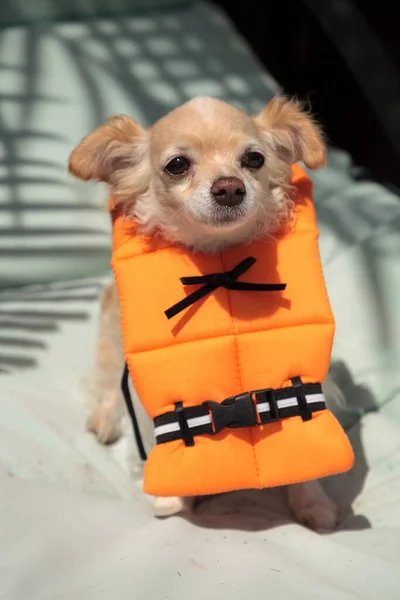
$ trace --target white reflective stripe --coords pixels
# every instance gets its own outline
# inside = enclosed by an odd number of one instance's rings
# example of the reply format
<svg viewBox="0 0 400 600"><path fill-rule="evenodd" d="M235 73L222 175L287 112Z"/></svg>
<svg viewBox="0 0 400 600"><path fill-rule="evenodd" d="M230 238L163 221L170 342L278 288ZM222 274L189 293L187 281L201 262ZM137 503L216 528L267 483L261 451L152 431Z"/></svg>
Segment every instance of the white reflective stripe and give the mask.
<svg viewBox="0 0 400 600"><path fill-rule="evenodd" d="M169 433L177 431L181 430L180 429L178 422L173 422L175 423L171 423L162 425L155 427L155 428L154 432L156 437Z"/></svg>
<svg viewBox="0 0 400 600"><path fill-rule="evenodd" d="M169 433L181 430L178 422L174 422L167 424L161 425L156 427L154 431L156 437ZM193 428L204 425L211 424L212 420L211 421L211 417L208 413L207 415L205 415L188 419L187 421L189 428Z"/></svg>
<svg viewBox="0 0 400 600"><path fill-rule="evenodd" d="M166 434L178 431L180 430L179 423L177 422L157 426L154 431L156 437ZM205 415L188 419L188 424L189 428L193 428L212 423L211 415ZM289 407L297 406L297 398L295 397L285 399L281 399L277 401L278 408L281 409ZM306 399L308 404L320 402L325 402L324 394L320 393L306 395ZM265 402L257 404L257 409L258 413L269 412L270 407L268 402Z"/></svg>
<svg viewBox="0 0 400 600"><path fill-rule="evenodd" d="M190 428L192 428L212 423L212 420L210 414L209 414L201 416L192 418L191 418L187 421Z"/></svg>
<svg viewBox="0 0 400 600"><path fill-rule="evenodd" d="M297 397L291 397L286 399L281 399L277 401L278 409L281 409L290 407L297 406ZM310 404L320 402L325 402L324 394L320 393L315 393L317 394L312 394L306 395L307 404ZM266 412L270 410L269 402L265 402L257 404L257 409L259 413Z"/></svg>
<svg viewBox="0 0 400 600"><path fill-rule="evenodd" d="M325 397L323 393L318 393L314 394L306 395L307 403L311 403L324 402L325 404Z"/></svg>

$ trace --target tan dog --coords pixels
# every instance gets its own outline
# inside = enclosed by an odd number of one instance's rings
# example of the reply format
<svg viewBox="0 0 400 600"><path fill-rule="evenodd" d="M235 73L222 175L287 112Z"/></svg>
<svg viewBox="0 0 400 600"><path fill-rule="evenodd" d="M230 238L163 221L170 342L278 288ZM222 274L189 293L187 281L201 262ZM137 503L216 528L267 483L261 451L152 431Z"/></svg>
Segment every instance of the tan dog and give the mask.
<svg viewBox="0 0 400 600"><path fill-rule="evenodd" d="M265 235L271 235L291 219L293 203L290 184L290 166L302 160L309 169L325 165L325 145L318 127L297 103L281 97L274 98L257 117L253 117L221 101L206 97L198 97L165 116L147 130L126 116L116 116L85 138L70 155L69 171L82 180L96 179L108 183L115 201L127 215L139 223L143 231L162 236L168 240L201 251L215 251ZM124 361L121 341L118 300L115 286L111 285L105 292L102 303L97 362L98 401L88 421L88 429L96 433L101 443L110 443L120 436L120 420L123 410L120 388L120 380ZM329 530L335 527L338 516L337 508L326 496L317 481L288 486L288 502L297 520L315 529ZM156 499L155 508L158 515L172 514L184 509L183 499ZM332 383L328 383L327 396L328 404L337 401L339 394Z"/></svg>

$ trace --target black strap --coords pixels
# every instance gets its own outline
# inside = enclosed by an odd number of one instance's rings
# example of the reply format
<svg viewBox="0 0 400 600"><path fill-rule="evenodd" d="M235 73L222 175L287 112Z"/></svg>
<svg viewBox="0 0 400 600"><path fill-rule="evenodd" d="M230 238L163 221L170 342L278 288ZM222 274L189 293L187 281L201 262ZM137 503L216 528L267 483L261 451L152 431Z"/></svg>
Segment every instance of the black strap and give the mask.
<svg viewBox="0 0 400 600"><path fill-rule="evenodd" d="M147 455L143 443L138 423L135 412L130 393L129 388L129 372L128 367L126 362L125 365L121 382L121 387L127 409L131 419L135 438L140 457L143 461L147 460Z"/></svg>
<svg viewBox="0 0 400 600"><path fill-rule="evenodd" d="M224 428L249 427L267 424L295 416L300 416L305 421L312 417L312 413L326 409L326 405L323 396L321 383L313 383L303 384L300 378L293 378L294 386L277 389L268 388L245 393L226 399L220 403L213 401L206 401L197 406L180 409L180 415L184 414L184 422L190 433L190 441L196 436L205 434L212 435L218 433ZM157 444L183 439L186 445L187 434L182 431L181 423L175 411L162 414L154 419L154 425L156 429L156 440ZM278 403L290 398L298 399L295 404L286 407L285 402ZM200 423L198 418L211 416L207 423ZM321 395L321 399L311 401L307 396L314 396ZM161 427L161 433L157 434L157 427ZM268 410L264 410L265 406L269 406Z"/></svg>
<svg viewBox="0 0 400 600"><path fill-rule="evenodd" d="M257 291L280 291L285 290L287 284L276 284L254 283L237 281L238 277L245 273L257 260L253 257L248 257L242 261L235 267L231 271L190 277L182 277L180 280L183 285L203 285L192 293L165 311L167 318L170 319L182 311L220 287L223 287L230 290Z"/></svg>

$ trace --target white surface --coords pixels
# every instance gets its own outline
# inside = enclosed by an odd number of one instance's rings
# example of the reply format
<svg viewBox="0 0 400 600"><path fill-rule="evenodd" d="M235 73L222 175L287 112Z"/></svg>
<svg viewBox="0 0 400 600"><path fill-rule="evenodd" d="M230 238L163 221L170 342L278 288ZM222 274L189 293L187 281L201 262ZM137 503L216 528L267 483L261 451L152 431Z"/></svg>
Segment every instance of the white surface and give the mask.
<svg viewBox="0 0 400 600"><path fill-rule="evenodd" d="M395 502L369 499L370 515L375 514L374 529L343 533L322 537L295 525L283 524L274 528L248 532L232 529L199 528L177 517L162 521L152 519L139 499L135 502L113 501L60 491L53 487L10 480L2 486L1 513L11 515L2 526L2 539L8 542L1 585L1 598L39 600L54 598L58 600L89 600L103 598L123 600L208 598L212 600L222 598L305 598L319 600L375 599L382 598L393 600L399 597L399 569L393 557L399 550L399 530L394 528L394 518L399 527L398 508Z"/></svg>

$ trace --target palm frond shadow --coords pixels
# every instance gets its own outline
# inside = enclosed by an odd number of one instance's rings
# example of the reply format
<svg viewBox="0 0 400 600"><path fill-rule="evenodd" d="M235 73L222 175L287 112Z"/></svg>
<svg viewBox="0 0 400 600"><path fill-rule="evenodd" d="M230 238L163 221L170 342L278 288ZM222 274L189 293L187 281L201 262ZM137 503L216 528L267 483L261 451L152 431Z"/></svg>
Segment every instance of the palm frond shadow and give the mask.
<svg viewBox="0 0 400 600"><path fill-rule="evenodd" d="M52 28L26 27L20 34L22 61L19 75L20 91L10 93L4 85L0 91L0 222L6 222L7 226L0 225L0 232L3 241L0 245L0 255L9 257L16 256L29 260L54 253L55 258L70 255L72 260L78 253L84 258L101 251L106 263L109 250L108 229L91 226L90 219L84 224L78 215L84 210L103 212L103 207L79 203L79 198L65 203L65 195L72 186L66 175L66 165L64 161L50 160L45 156L28 156L24 142L54 143L67 145L71 142L66 135L38 126L35 114L40 105L68 104L68 99L62 92L56 95L42 91L43 65L42 44ZM12 57L6 53L6 43L7 29L0 32L0 51L5 57L0 66L0 73L11 71L14 65ZM35 213L34 222L49 224L49 214L54 214L53 225L45 227L29 225ZM68 221L77 225L69 227L62 227L63 214L68 210ZM11 105L17 119L17 127L7 117ZM75 244L77 237L81 240L87 238L90 243ZM54 202L46 201L49 196L54 196ZM61 196L63 200L59 205L57 196ZM56 239L61 236L61 243Z"/></svg>
<svg viewBox="0 0 400 600"><path fill-rule="evenodd" d="M0 292L0 369L0 373L9 373L17 370L31 368L37 365L42 353L46 350L51 336L58 332L64 323L87 321L90 315L90 305L98 301L103 284L96 281L83 281L61 284L48 284Z"/></svg>
<svg viewBox="0 0 400 600"><path fill-rule="evenodd" d="M365 275L365 286L364 293L369 302L374 308L374 317L376 321L379 338L378 343L389 352L393 350L393 339L391 331L389 308L391 303L391 291L387 284L382 278L383 261L387 260L391 261L391 254L396 253L396 248L389 247L382 251L382 241L390 235L393 240L398 237L400 230L400 202L383 187L379 188L376 184L359 184L349 179L343 193L342 202L336 206L335 199L340 194L340 190L335 192L330 199L325 199L323 204L317 206L318 221L322 231L328 231L335 237L336 243L335 250L326 262L327 269L332 267L335 261L344 253L356 251L358 258L358 267Z"/></svg>

